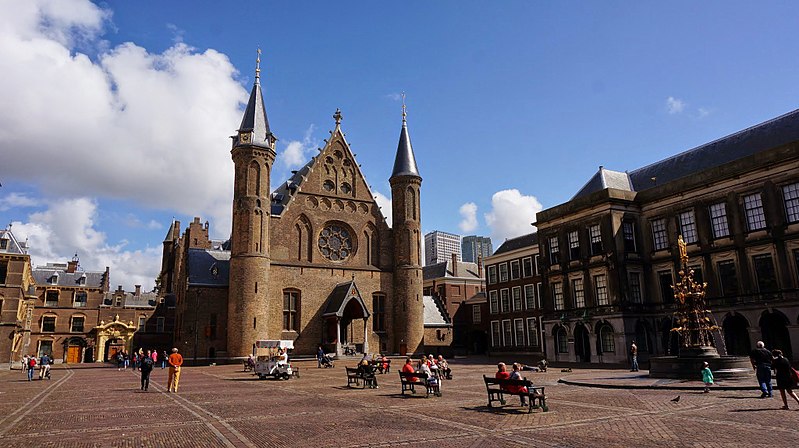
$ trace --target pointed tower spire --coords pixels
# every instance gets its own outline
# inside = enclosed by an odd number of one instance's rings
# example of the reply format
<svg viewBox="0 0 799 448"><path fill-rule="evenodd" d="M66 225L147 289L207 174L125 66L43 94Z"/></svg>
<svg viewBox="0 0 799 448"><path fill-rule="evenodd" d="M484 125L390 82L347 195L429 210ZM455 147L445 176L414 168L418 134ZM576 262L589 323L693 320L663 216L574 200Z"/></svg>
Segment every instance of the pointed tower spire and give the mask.
<svg viewBox="0 0 799 448"><path fill-rule="evenodd" d="M402 92L402 125L397 152L391 178L399 176L410 176L421 177L418 170L408 131L407 126L407 114L405 102L405 94Z"/></svg>
<svg viewBox="0 0 799 448"><path fill-rule="evenodd" d="M274 149L274 143L277 139L271 132L264 104L260 81L260 60L261 50L258 48L256 62L255 79L247 105L233 146L246 145L262 146Z"/></svg>

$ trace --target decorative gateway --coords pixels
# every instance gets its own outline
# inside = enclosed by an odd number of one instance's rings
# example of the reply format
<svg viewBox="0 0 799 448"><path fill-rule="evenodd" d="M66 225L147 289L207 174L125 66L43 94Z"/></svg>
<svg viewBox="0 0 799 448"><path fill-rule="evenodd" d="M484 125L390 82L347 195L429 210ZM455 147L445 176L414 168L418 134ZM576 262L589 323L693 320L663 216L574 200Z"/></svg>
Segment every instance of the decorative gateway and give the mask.
<svg viewBox="0 0 799 448"><path fill-rule="evenodd" d="M287 380L293 375L295 375L288 358L288 351L294 349L294 344L292 340L257 340L254 345L254 349L256 357L255 374L261 379L270 378Z"/></svg>

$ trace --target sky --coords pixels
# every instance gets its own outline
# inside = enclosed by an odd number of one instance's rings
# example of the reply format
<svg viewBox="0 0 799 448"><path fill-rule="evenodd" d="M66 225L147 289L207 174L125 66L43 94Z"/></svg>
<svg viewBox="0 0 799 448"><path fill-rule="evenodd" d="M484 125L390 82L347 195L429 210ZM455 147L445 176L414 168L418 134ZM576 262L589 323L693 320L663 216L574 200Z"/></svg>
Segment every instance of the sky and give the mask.
<svg viewBox="0 0 799 448"><path fill-rule="evenodd" d="M229 137L238 127L254 77L256 50L261 49L262 86L271 128L278 138L272 189L315 154L334 125L332 114L339 107L344 117L342 127L379 204L390 216L390 176L401 125L401 92L406 94L409 130L421 176L422 230L491 236L496 249L505 239L532 232L536 212L568 201L600 167L630 171L796 109L799 92L799 3L718 1L630 2L440 1L373 2L175 1L0 0L0 223L29 244L33 265L67 261L77 252L84 270L111 268L111 285L152 287L160 269L161 243L173 218L185 227L196 216L209 223L212 238L225 240L230 234L233 175Z"/></svg>

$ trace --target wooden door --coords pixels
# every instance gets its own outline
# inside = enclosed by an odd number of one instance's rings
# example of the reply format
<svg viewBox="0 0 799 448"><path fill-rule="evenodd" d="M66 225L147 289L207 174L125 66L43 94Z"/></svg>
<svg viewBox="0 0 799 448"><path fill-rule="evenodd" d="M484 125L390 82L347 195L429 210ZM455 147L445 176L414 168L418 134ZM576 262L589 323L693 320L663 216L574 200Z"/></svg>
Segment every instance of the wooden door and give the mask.
<svg viewBox="0 0 799 448"><path fill-rule="evenodd" d="M80 357L81 347L72 345L68 346L66 362L70 364L75 363L80 363Z"/></svg>

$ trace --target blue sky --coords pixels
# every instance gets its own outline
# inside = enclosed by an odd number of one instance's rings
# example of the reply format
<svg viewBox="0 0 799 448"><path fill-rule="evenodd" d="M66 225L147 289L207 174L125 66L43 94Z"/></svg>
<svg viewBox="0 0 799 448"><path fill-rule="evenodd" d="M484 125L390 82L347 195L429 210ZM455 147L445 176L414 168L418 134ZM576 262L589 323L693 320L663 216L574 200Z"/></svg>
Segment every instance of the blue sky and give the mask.
<svg viewBox="0 0 799 448"><path fill-rule="evenodd" d="M241 2L183 1L95 2L75 0L15 2L0 0L0 99L0 183L0 219L14 223L13 232L30 241L35 264L65 260L77 251L85 269L100 270L111 264L113 284L150 286L159 268L160 245L172 216L186 224L194 215L211 222L212 236L223 239L229 231L232 167L228 137L237 128L254 73L255 48L261 47L265 99L272 129L279 138L272 188L315 152L333 126L332 112L342 108L344 130L374 192L385 197L400 127L400 91L407 94L409 127L423 181L422 230L491 235L497 246L505 238L529 232L536 211L567 201L601 165L614 170L630 170L796 109L799 73L797 30L799 6L791 2L540 2L414 1L391 4L379 2Z"/></svg>

